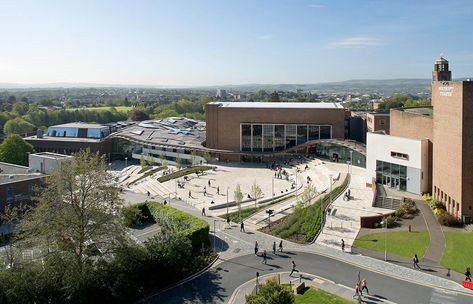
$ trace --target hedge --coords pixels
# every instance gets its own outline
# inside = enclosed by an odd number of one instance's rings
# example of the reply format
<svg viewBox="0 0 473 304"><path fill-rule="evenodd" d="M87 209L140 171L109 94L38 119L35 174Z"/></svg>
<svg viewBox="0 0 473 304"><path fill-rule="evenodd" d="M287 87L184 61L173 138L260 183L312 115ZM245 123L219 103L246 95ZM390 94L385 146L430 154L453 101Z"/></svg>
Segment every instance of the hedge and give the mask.
<svg viewBox="0 0 473 304"><path fill-rule="evenodd" d="M157 180L162 183L172 179L179 178L183 176L188 175L193 173L197 173L205 171L217 169L216 168L215 166L194 166L192 167L186 168L182 170L177 171L173 173L159 177Z"/></svg>
<svg viewBox="0 0 473 304"><path fill-rule="evenodd" d="M205 221L189 214L158 202L146 202L146 205L153 219L166 230L168 230L173 233L181 234L186 236L191 240L194 250L198 250L202 247L202 243L209 246L209 224Z"/></svg>

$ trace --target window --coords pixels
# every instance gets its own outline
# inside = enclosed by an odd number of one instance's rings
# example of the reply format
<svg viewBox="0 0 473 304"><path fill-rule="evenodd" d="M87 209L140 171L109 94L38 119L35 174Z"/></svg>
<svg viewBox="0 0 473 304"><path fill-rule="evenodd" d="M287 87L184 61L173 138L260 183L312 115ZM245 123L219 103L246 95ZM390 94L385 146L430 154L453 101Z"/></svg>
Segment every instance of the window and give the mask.
<svg viewBox="0 0 473 304"><path fill-rule="evenodd" d="M275 125L274 128L274 147L275 151L281 151L285 149L285 126L283 125Z"/></svg>
<svg viewBox="0 0 473 304"><path fill-rule="evenodd" d="M296 145L297 131L297 126L295 125L286 125L286 149L288 149L295 146Z"/></svg>
<svg viewBox="0 0 473 304"><path fill-rule="evenodd" d="M262 151L262 125L260 124L255 124L253 125L252 126L252 150L255 151Z"/></svg>
<svg viewBox="0 0 473 304"><path fill-rule="evenodd" d="M297 128L297 144L299 145L304 143L307 142L307 126L305 125L298 125Z"/></svg>
<svg viewBox="0 0 473 304"><path fill-rule="evenodd" d="M381 126L384 126L385 124L385 120L384 119L380 119L380 121L379 121Z"/></svg>
<svg viewBox="0 0 473 304"><path fill-rule="evenodd" d="M321 128L317 125L310 125L309 128L309 140L318 140L319 138L319 133L320 135L319 128Z"/></svg>
<svg viewBox="0 0 473 304"><path fill-rule="evenodd" d="M274 125L265 125L267 124L263 125L263 150L266 152L272 152L273 150L273 143L274 129Z"/></svg>
<svg viewBox="0 0 473 304"><path fill-rule="evenodd" d="M242 142L242 148L241 146L242 151L251 151L251 125L247 124L243 124L241 127L241 132L242 132L241 136Z"/></svg>
<svg viewBox="0 0 473 304"><path fill-rule="evenodd" d="M320 139L331 139L331 126L320 126Z"/></svg>
<svg viewBox="0 0 473 304"><path fill-rule="evenodd" d="M391 157L407 160L409 159L408 154L406 154L398 152L391 151Z"/></svg>

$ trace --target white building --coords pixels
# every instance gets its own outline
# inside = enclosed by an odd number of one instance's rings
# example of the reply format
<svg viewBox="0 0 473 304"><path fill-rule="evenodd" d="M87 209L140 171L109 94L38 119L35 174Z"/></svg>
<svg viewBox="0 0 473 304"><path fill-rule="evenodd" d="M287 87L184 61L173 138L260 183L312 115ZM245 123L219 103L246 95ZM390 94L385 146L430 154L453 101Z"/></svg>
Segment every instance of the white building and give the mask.
<svg viewBox="0 0 473 304"><path fill-rule="evenodd" d="M430 191L429 186L429 143L428 139L418 140L386 135L382 132L367 132L366 175L366 183L370 185L375 181L388 187L417 194Z"/></svg>
<svg viewBox="0 0 473 304"><path fill-rule="evenodd" d="M50 174L60 166L62 162L72 158L72 156L65 155L61 154L46 152L40 152L42 153L29 154L29 172L37 172L45 174Z"/></svg>

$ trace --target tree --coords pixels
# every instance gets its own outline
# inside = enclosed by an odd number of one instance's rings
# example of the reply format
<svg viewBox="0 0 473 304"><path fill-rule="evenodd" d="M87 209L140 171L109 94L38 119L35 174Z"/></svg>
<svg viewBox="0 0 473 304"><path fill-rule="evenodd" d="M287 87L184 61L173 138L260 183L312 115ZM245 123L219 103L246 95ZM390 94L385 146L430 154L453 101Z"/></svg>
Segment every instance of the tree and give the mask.
<svg viewBox="0 0 473 304"><path fill-rule="evenodd" d="M310 182L305 188L299 199L299 204L303 205L308 204L318 195L318 193L315 186L313 186Z"/></svg>
<svg viewBox="0 0 473 304"><path fill-rule="evenodd" d="M107 171L107 164L104 157L86 150L76 153L73 158L62 163L60 167L48 177L47 184L38 197L38 205L24 217L19 226L23 239L27 240L36 248L40 248L47 252L46 256L61 261L66 261L70 271L85 276L93 263L107 256L124 241L124 226L119 211L122 204L118 189L113 183L113 177ZM79 284L74 282L70 284Z"/></svg>
<svg viewBox="0 0 473 304"><path fill-rule="evenodd" d="M140 164L141 168L145 168L147 165L147 163L145 159L143 153L140 157Z"/></svg>
<svg viewBox="0 0 473 304"><path fill-rule="evenodd" d="M256 180L255 180L251 187L251 188L250 192L252 197L255 201L255 209L257 206L257 200L261 198L263 195L262 189L261 188L256 182Z"/></svg>
<svg viewBox="0 0 473 304"><path fill-rule="evenodd" d="M153 165L154 164L154 160L152 154L148 154L147 157L146 161L149 166Z"/></svg>
<svg viewBox="0 0 473 304"><path fill-rule="evenodd" d="M25 205L14 206L7 204L0 215L0 222L5 225L16 225L23 217L26 213L28 211L29 207ZM9 241L5 248L3 252L5 259L7 265L12 269L15 265L16 261L19 257L21 253L16 243L16 235L10 235Z"/></svg>
<svg viewBox="0 0 473 304"><path fill-rule="evenodd" d="M22 139L19 135L15 134L10 134L0 145L0 161L14 164L28 166L28 153L33 153L34 151L33 146Z"/></svg>
<svg viewBox="0 0 473 304"><path fill-rule="evenodd" d="M241 203L243 199L243 194L241 190L241 188L239 184L238 183L234 191L234 200L238 207L239 215L240 213ZM239 217L239 221L241 221L241 217L240 219ZM240 217L240 215L238 216Z"/></svg>
<svg viewBox="0 0 473 304"><path fill-rule="evenodd" d="M130 120L135 121L141 121L148 120L150 119L148 114L142 110L134 110L129 112L129 116Z"/></svg>
<svg viewBox="0 0 473 304"><path fill-rule="evenodd" d="M167 159L166 158L165 153L162 151L160 154L161 166L167 167L168 163Z"/></svg>
<svg viewBox="0 0 473 304"><path fill-rule="evenodd" d="M278 284L275 279L270 279L265 283L260 285L258 293L253 295L246 295L246 303L249 304L291 304L295 302L295 297L292 291L282 285Z"/></svg>
<svg viewBox="0 0 473 304"><path fill-rule="evenodd" d="M12 111L16 113L16 114L21 116L26 114L28 111L28 105L27 103L23 101L20 101L13 104Z"/></svg>
<svg viewBox="0 0 473 304"><path fill-rule="evenodd" d="M197 156L195 151L193 150L191 153L190 160L191 158L191 165L192 167L195 163L196 159Z"/></svg>
<svg viewBox="0 0 473 304"><path fill-rule="evenodd" d="M209 152L207 151L205 151L203 155L203 156L207 163L209 163L211 160L211 156Z"/></svg>
<svg viewBox="0 0 473 304"><path fill-rule="evenodd" d="M21 117L16 117L18 118L11 119L5 122L4 127L3 129L5 134L21 134L28 133L32 132L35 128L35 126Z"/></svg>
<svg viewBox="0 0 473 304"><path fill-rule="evenodd" d="M181 158L179 154L178 153L175 159L176 166L178 170L181 169L182 163L182 162Z"/></svg>
<svg viewBox="0 0 473 304"><path fill-rule="evenodd" d="M279 102L281 101L279 95L275 90L272 94L271 92L270 98L270 102Z"/></svg>

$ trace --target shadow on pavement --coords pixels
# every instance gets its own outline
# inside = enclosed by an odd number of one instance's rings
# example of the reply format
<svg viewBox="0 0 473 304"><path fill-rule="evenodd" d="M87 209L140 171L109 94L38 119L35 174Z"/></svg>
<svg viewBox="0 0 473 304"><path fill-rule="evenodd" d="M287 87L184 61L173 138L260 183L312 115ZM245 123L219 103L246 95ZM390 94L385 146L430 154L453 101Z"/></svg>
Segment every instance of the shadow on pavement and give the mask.
<svg viewBox="0 0 473 304"><path fill-rule="evenodd" d="M209 235L210 241L211 246L214 246L214 240L215 242L215 248L217 252L225 251L228 250L229 246L227 242L217 236L211 235Z"/></svg>

